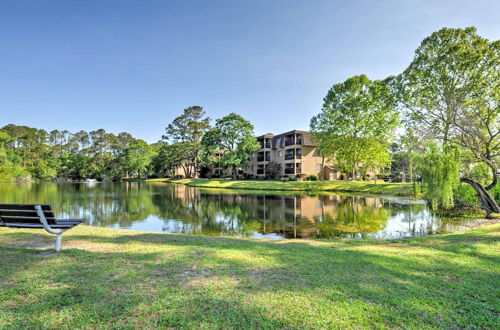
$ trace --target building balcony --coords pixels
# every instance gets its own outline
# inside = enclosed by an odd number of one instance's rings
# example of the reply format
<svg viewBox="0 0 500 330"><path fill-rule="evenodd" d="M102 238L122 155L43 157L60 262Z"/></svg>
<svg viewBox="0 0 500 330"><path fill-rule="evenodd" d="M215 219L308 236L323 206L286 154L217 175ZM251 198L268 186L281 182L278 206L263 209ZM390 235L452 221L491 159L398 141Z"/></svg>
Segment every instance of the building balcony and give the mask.
<svg viewBox="0 0 500 330"><path fill-rule="evenodd" d="M271 159L272 158L268 155L266 156L258 156L257 158L257 162L259 162L270 161Z"/></svg>
<svg viewBox="0 0 500 330"><path fill-rule="evenodd" d="M294 168L285 168L284 171L285 174L295 174Z"/></svg>
<svg viewBox="0 0 500 330"><path fill-rule="evenodd" d="M257 169L256 173L258 174L256 175L261 175L265 174L264 171L264 169Z"/></svg>
<svg viewBox="0 0 500 330"><path fill-rule="evenodd" d="M260 145L260 149L269 149L271 148L271 144L269 143L263 144L261 143Z"/></svg>
<svg viewBox="0 0 500 330"><path fill-rule="evenodd" d="M289 140L285 141L284 145L285 143L285 147L286 146L294 145L295 143L295 141L293 140Z"/></svg>
<svg viewBox="0 0 500 330"><path fill-rule="evenodd" d="M293 154L286 154L285 156L285 160L291 160L295 159L295 155Z"/></svg>

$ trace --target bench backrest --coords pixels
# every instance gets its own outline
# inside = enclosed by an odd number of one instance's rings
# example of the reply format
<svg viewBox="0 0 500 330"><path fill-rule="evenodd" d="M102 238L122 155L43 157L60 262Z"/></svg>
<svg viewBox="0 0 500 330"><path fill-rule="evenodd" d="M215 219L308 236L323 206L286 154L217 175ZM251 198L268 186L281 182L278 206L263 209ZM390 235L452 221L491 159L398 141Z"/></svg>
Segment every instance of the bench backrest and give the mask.
<svg viewBox="0 0 500 330"><path fill-rule="evenodd" d="M0 221L7 223L27 223L40 224L40 220L37 212L35 208L35 204L0 204ZM41 205L43 211L46 218L48 224L58 224L54 213L52 210L50 205Z"/></svg>

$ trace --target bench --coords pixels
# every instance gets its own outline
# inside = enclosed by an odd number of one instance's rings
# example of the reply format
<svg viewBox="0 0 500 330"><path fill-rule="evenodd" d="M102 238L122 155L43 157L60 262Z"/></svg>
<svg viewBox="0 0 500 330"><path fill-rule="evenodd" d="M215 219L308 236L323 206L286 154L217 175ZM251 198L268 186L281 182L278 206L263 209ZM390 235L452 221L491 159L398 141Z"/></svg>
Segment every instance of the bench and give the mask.
<svg viewBox="0 0 500 330"><path fill-rule="evenodd" d="M62 241L62 234L66 231L83 222L83 219L68 219L66 220L56 219L55 215L50 205L30 204L0 204L0 226L6 227L17 228L43 229L52 234L56 235L55 250L60 252Z"/></svg>

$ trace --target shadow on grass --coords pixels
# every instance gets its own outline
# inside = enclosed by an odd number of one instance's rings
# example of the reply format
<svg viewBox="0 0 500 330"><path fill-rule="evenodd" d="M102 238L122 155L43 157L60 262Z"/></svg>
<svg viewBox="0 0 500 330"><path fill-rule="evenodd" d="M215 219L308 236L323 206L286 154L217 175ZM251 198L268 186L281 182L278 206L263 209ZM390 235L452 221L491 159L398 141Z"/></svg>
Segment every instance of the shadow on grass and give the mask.
<svg viewBox="0 0 500 330"><path fill-rule="evenodd" d="M76 234L65 238L69 246L77 246L80 241L86 244L109 244L127 247L139 243L140 248L118 252L69 249L55 255L46 251L0 246L0 285L1 327L9 328L30 327L84 327L100 325L110 327L232 327L236 328L309 327L420 327L424 326L447 327L494 327L498 320L498 260L484 259L476 244L499 243L487 233L481 234L452 235L404 242L392 247L389 243L340 242L329 244L301 242L279 243L216 237L170 235L149 233L108 237ZM5 240L41 239L43 235L10 232ZM462 248L472 245L464 256Z"/></svg>

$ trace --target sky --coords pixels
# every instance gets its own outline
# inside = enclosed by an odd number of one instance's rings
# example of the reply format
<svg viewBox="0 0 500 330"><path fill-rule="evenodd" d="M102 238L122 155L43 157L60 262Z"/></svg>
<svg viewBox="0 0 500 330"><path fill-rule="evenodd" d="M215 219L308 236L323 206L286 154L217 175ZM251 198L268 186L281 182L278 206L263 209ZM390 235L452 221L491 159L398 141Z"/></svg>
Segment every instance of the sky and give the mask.
<svg viewBox="0 0 500 330"><path fill-rule="evenodd" d="M166 126L188 106L201 105L213 120L235 111L253 123L256 134L279 133L294 129L308 129L310 119L321 110L322 100L331 86L357 74L365 74L373 80L400 73L411 62L415 50L424 38L443 27L459 27L476 26L480 35L491 40L500 39L500 1L462 0L447 1L431 0L358 1L288 0L183 0L179 1L77 0L0 0L0 127L10 123L46 129L66 129L70 131L103 129L115 133L126 131L149 142L160 140Z"/></svg>

